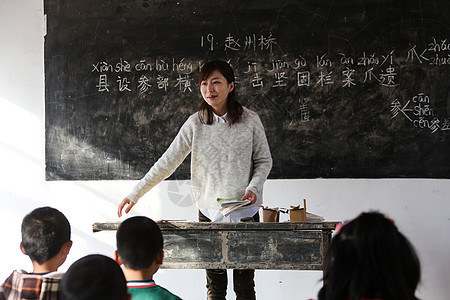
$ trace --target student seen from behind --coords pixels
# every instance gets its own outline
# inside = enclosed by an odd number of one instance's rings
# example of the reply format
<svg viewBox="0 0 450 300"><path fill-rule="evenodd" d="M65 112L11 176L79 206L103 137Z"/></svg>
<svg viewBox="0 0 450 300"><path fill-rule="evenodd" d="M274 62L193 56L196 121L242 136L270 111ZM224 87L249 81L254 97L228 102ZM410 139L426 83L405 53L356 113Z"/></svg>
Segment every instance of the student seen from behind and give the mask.
<svg viewBox="0 0 450 300"><path fill-rule="evenodd" d="M60 300L130 300L132 296L127 293L126 281L122 269L113 259L103 255L95 254L88 255L74 262L67 271L61 281L60 288Z"/></svg>
<svg viewBox="0 0 450 300"><path fill-rule="evenodd" d="M21 227L22 240L20 244L21 251L31 259L33 270L31 274L23 270L15 270L6 280L1 287L0 292L0 299L44 299L49 300L58 299L58 292L59 286L63 273L58 273L57 270L65 261L72 245L70 224L65 216L59 210L49 207L42 207L34 210L24 217Z"/></svg>
<svg viewBox="0 0 450 300"><path fill-rule="evenodd" d="M121 266L123 263L123 270L127 281L128 291L132 296L132 300L177 300L181 298L173 294L166 289L156 284L152 276L157 272L160 266L163 262L164 253L163 248L163 237L159 227L154 221L147 217L142 216L138 216L127 219L121 223L116 233L117 249L115 253L116 260Z"/></svg>
<svg viewBox="0 0 450 300"><path fill-rule="evenodd" d="M369 212L361 214L355 219L343 225L332 240L324 264L324 273L323 286L318 295L318 300L373 300L417 300L415 293L420 280L421 271L418 257L412 245L408 240L397 228L393 221L387 218L383 214L376 212Z"/></svg>

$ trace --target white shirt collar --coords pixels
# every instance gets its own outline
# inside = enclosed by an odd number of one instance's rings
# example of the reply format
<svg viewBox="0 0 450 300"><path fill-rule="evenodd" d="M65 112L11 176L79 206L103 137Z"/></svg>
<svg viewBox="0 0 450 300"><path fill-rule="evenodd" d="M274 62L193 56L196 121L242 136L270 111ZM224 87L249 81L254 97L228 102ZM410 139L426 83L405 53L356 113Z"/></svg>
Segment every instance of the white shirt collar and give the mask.
<svg viewBox="0 0 450 300"><path fill-rule="evenodd" d="M228 122L227 113L223 114L225 115L219 116L213 112L214 121L218 123L226 123Z"/></svg>

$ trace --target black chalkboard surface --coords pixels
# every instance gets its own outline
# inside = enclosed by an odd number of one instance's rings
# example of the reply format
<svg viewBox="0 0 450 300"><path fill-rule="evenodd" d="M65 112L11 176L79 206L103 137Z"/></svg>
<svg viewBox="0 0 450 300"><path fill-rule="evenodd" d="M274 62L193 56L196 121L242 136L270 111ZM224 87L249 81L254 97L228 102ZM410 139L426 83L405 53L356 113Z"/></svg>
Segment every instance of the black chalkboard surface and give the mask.
<svg viewBox="0 0 450 300"><path fill-rule="evenodd" d="M89 0L44 0L47 23L45 40L46 180L104 180L141 178L166 149L187 117L196 111L201 101L197 80L199 68L208 60L219 59L228 61L236 70L238 98L243 105L257 112L265 126L274 161L271 178L450 178L450 5L448 0L420 1L416 0L280 1L264 1L220 0L216 1L128 0L93 1ZM189 179L189 157L170 179Z"/></svg>

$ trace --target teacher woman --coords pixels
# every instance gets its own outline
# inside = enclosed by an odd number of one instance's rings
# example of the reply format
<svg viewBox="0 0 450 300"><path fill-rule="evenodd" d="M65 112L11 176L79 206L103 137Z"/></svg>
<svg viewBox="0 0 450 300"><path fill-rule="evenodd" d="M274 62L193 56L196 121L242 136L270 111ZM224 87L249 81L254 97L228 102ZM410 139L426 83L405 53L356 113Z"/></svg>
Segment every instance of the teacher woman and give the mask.
<svg viewBox="0 0 450 300"><path fill-rule="evenodd" d="M262 203L263 185L272 167L272 158L262 122L256 113L242 106L236 99L234 72L230 65L223 61L213 61L205 64L200 71L199 80L200 89L203 99L200 110L188 118L169 147L165 152L133 189L132 192L118 205L118 216L121 217L124 208L127 214L140 198L153 187L171 175L190 152L191 155L191 188L194 199L199 210L199 222L240 222L241 218L252 217L255 221L259 221L259 207ZM254 280L254 270L233 270L234 289L237 299L255 299ZM207 278L208 299L225 299L227 286L227 271L221 270L206 270ZM217 198L234 198L249 199L251 203L225 217L219 210Z"/></svg>

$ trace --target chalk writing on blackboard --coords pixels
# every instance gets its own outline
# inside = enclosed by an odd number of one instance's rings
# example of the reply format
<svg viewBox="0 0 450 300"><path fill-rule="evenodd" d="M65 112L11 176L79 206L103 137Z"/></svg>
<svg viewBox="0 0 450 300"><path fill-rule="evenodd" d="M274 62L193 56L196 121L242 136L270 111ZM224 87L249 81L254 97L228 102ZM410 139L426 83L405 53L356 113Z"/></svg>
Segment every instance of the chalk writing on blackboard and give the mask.
<svg viewBox="0 0 450 300"><path fill-rule="evenodd" d="M394 88L398 86L396 78L398 74L395 65L410 63L428 64L432 66L442 66L450 63L450 43L445 39L438 41L433 37L427 48L418 50L416 44L410 44L406 54L399 57L407 57L401 62L395 55L395 48L385 54L378 55L373 51L363 51L360 57L353 57L341 52L336 54L337 62L333 62L326 54L319 54L312 58L312 66L319 70L312 75L307 60L304 56L300 55L292 60L284 59L273 59L268 62L256 61L248 61L245 70L240 70L238 83L254 89L269 84L273 89L286 88L291 84L298 87L309 87L313 85L320 87L338 84L343 88L348 88L374 81L383 87ZM174 88L184 93L192 93L195 83L192 73L198 72L202 65L202 61L191 61L185 58L149 59L140 59L134 64L127 59L120 58L117 62L108 62L104 61L92 63L91 72L98 75L96 88L98 92L109 92L112 84L108 80L108 74L116 74L117 91L122 93L137 90L139 95L151 94L153 85L159 90L167 93L169 88ZM450 130L449 117L440 118L435 115L428 96L423 93L419 94L403 101L396 99L391 102L392 120L401 114L417 129L429 129L433 134L439 130ZM248 48L248 44L255 45L253 49L270 50L273 45L277 45L276 40L270 35L266 39L263 35L257 39L255 35L245 36L244 47L240 45L238 38L233 38L230 34L225 40L226 48L235 51ZM290 125L294 124L294 120L298 119L302 122L307 122L311 119L308 107L309 98L299 98L299 105L298 110L289 111ZM158 72L157 77L140 75L137 80L137 84L133 84L125 74L134 72L142 73ZM214 50L214 35L210 33L200 38L202 47L209 43L210 50ZM295 72L293 77L291 70Z"/></svg>
<svg viewBox="0 0 450 300"><path fill-rule="evenodd" d="M300 98L298 101L299 106L291 110L288 114L290 121L289 125L293 125L298 119L301 123L308 122L310 121L310 112L308 104L309 100L309 98Z"/></svg>
<svg viewBox="0 0 450 300"><path fill-rule="evenodd" d="M234 35L230 33L223 39L223 43L216 42L213 33L209 33L200 37L200 47L202 48L207 47L211 51L218 50L219 45L223 45L223 50L228 51L241 51L245 50L262 51L268 50L270 54L273 52L273 48L277 45L277 38L270 33L267 35L260 35L254 34L246 35L242 38L238 36Z"/></svg>
<svg viewBox="0 0 450 300"><path fill-rule="evenodd" d="M392 102L391 106L392 118L396 118L400 113L408 120L412 123L415 128L424 129L429 129L433 134L439 130L450 130L450 122L448 118L443 118L442 121L434 115L434 111L431 105L430 97L423 93L420 93L407 100L405 104L403 104L397 99Z"/></svg>
<svg viewBox="0 0 450 300"><path fill-rule="evenodd" d="M360 57L349 56L344 53L337 53L338 62L334 62L325 54L316 55L313 59L315 68L320 71L312 77L311 71L305 70L309 66L306 58L301 55L291 61L285 59L273 59L268 62L247 61L248 69L243 71L239 82L249 82L253 88L261 87L269 81L272 88L283 88L293 83L300 87L315 85L323 87L329 85L339 84L344 88L351 88L359 84L363 84L367 82L376 81L382 86L389 87L395 87L399 84L396 79L398 75L395 65L416 62L433 66L441 66L450 64L450 53L449 44L445 38L438 43L434 37L428 47L419 52L416 45L411 45L406 54L398 56L407 58L402 61L395 57L395 48L388 53L378 55L374 52L363 51ZM193 62L184 58L178 59L173 58L148 60L149 59L140 59L133 65L127 60L121 58L118 62L108 62L104 61L92 63L91 72L99 74L97 87L99 92L109 92L110 83L106 74L140 72L174 72L176 77L171 79L166 76L158 75L156 79L158 88L167 91L172 81L172 87L178 88L184 92L192 92L193 78L188 75L201 68L202 61ZM131 91L129 87L131 83L129 78L118 76L116 80L118 92ZM142 93L148 91L151 85L149 77L140 77L137 86ZM263 74L271 74L271 78L264 78ZM290 70L299 70L296 74L292 75ZM361 71L355 67L367 67ZM213 41L212 35L210 34L207 39ZM247 75L251 77L243 78Z"/></svg>

